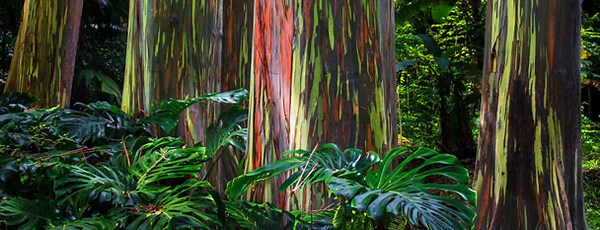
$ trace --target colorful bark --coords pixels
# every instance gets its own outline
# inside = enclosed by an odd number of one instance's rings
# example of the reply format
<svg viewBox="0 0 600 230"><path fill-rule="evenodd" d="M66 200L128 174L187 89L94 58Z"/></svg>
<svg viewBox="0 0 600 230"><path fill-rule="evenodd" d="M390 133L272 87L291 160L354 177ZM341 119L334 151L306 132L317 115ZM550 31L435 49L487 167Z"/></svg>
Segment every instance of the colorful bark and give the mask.
<svg viewBox="0 0 600 230"><path fill-rule="evenodd" d="M545 1L514 1L490 0L488 5L485 59L481 111L481 125L475 186L478 194L476 229L584 229L581 166L579 98L580 54L580 1L549 0Z"/></svg>
<svg viewBox="0 0 600 230"><path fill-rule="evenodd" d="M254 1L250 0L223 0L223 34L222 74L223 78L222 91L229 91L241 88L248 88L251 70L251 53L253 21L253 9Z"/></svg>
<svg viewBox="0 0 600 230"><path fill-rule="evenodd" d="M251 0L223 0L223 39L222 43L223 47L222 52L222 80L221 91L225 92L242 88L248 89L251 69L251 53L253 16L253 8L254 2ZM243 153L232 149L224 150L224 151L216 164L213 168L208 178L211 183L218 191L223 192L227 182L238 175L238 169L240 164L239 159L243 159ZM222 108L224 112L228 108Z"/></svg>
<svg viewBox="0 0 600 230"><path fill-rule="evenodd" d="M70 98L81 16L83 0L25 0L23 10L22 21L20 26L18 39L16 43L6 85L5 92L26 92L37 96L40 100L36 105L42 107L49 107L59 105L67 108L70 104Z"/></svg>
<svg viewBox="0 0 600 230"><path fill-rule="evenodd" d="M282 152L288 149L311 149L317 144L332 142L343 148L354 147L383 153L396 144L396 101L394 59L394 32L393 1L344 1L326 0L292 1L288 2L256 0L255 5L255 20L253 54L253 71L251 81L251 106L254 110L250 115L250 137L247 169L254 169L280 158ZM277 193L277 189L286 175L273 182L257 186L251 193L252 198L259 201L267 200L276 203L281 207L289 207L293 203L303 210L319 208L319 203L313 204L314 198L309 191L298 192L292 203L284 193Z"/></svg>
<svg viewBox="0 0 600 230"><path fill-rule="evenodd" d="M134 114L142 115L150 112L153 100L166 100L170 98L182 99L195 97L203 94L221 91L221 76L222 0L200 1L187 0L149 1L131 0L130 5L127 53L125 72L125 80L122 106L124 111ZM220 111L218 105L214 103L207 103L202 105L193 105L182 114L178 131L180 135L186 138L186 142L191 144L204 140L204 133L210 122L215 120Z"/></svg>

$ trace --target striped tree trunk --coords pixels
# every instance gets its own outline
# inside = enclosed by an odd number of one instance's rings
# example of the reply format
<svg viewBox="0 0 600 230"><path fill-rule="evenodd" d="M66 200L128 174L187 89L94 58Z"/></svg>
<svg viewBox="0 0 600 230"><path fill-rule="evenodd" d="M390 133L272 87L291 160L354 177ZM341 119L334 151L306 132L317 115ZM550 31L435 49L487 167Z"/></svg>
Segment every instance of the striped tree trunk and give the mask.
<svg viewBox="0 0 600 230"><path fill-rule="evenodd" d="M69 107L74 69L80 25L83 0L25 0L23 9L22 20L5 88L5 92L26 92L34 95L40 99L36 106L43 107L49 107L59 105L63 107Z"/></svg>
<svg viewBox="0 0 600 230"><path fill-rule="evenodd" d="M583 201L580 136L580 97L579 93L580 71L580 0L515 1L489 0L488 5L481 115L481 124L475 187L478 193L476 229L584 229Z"/></svg>
<svg viewBox="0 0 600 230"><path fill-rule="evenodd" d="M222 80L221 91L225 92L242 88L248 89L251 69L250 52L252 41L253 9L253 0L223 0L223 14L222 69ZM212 169L208 178L212 185L223 194L228 181L238 176L238 169L244 153L235 149L231 148L223 151L220 157ZM229 105L223 105L223 110L228 109ZM207 168L211 167L209 164Z"/></svg>
<svg viewBox="0 0 600 230"><path fill-rule="evenodd" d="M193 98L203 94L221 91L221 50L222 28L222 0L195 1L191 0L149 0L130 0L128 39L126 55L125 78L122 106L123 110L132 114L144 115L150 111L153 100L160 100ZM208 102L202 105L193 105L182 114L178 132L180 136L185 137L187 143L192 144L204 140L204 133L209 124L215 120L220 111L217 104Z"/></svg>
<svg viewBox="0 0 600 230"><path fill-rule="evenodd" d="M250 82L251 91L249 131L250 137L246 169L251 170L281 158L281 153L288 149L310 149L319 144L331 142L338 144L341 148L356 147L366 150L383 152L396 145L397 136L396 117L396 101L394 59L394 30L393 1L355 1L311 0L277 1L255 0L253 58L253 70ZM298 208L305 210L319 208L322 192L299 191L292 200L285 194L276 192L287 174L274 181L256 186L250 193L252 200L275 202L279 207Z"/></svg>

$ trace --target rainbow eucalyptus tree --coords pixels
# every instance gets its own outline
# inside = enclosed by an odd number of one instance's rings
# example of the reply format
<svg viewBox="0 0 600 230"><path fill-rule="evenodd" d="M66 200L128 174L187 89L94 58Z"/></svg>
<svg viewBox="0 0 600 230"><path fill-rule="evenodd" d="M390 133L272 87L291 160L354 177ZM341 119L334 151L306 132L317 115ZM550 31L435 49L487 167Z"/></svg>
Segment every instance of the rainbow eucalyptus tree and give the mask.
<svg viewBox="0 0 600 230"><path fill-rule="evenodd" d="M579 93L580 69L580 0L515 1L491 0L488 3L481 113L481 125L475 186L478 193L476 229L584 229L580 131L580 97Z"/></svg>
<svg viewBox="0 0 600 230"><path fill-rule="evenodd" d="M223 28L222 51L222 67L221 71L222 79L221 91L229 91L241 88L248 89L251 68L250 51L252 43L253 7L254 2L251 0L223 0ZM243 158L243 153L239 151L225 151L213 167L208 178L212 185L219 191L224 192L227 182L235 177L240 164L239 160Z"/></svg>
<svg viewBox="0 0 600 230"><path fill-rule="evenodd" d="M128 38L122 107L124 111L142 116L150 111L153 100L160 100L193 98L203 94L220 91L221 75L222 0L197 1L193 0L149 0L130 0L130 7L128 29ZM215 120L219 113L219 105L212 103L207 103L202 105L194 105L187 109L181 116L181 120L178 130L179 135L185 137L187 143L191 144L204 140L204 133L210 122Z"/></svg>
<svg viewBox="0 0 600 230"><path fill-rule="evenodd" d="M321 143L334 142L342 148L352 147L383 152L396 145L396 113L394 29L393 1L363 0L359 1L309 0L278 1L256 0L254 5L253 68L250 83L251 93L250 98L249 144L246 169L251 170L281 158L281 153L288 149L310 149ZM257 201L271 201L282 207L308 209L315 209L322 205L322 191L297 191L291 199L287 194L276 192L283 179L284 175L274 181L256 186L248 196Z"/></svg>
<svg viewBox="0 0 600 230"><path fill-rule="evenodd" d="M83 0L24 0L22 19L5 88L5 92L25 92L33 94L40 99L37 106L44 107L57 106L68 107L70 103L71 90L81 17Z"/></svg>

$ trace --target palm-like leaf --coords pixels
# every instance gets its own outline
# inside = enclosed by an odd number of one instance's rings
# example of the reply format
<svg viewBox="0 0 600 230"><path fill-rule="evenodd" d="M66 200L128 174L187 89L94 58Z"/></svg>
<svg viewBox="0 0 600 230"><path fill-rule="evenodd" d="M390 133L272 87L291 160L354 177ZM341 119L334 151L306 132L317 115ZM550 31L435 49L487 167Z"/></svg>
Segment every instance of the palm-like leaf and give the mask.
<svg viewBox="0 0 600 230"><path fill-rule="evenodd" d="M52 202L48 202L48 200L31 200L15 197L17 198L3 198L3 199L0 205L0 222L4 222L6 225L13 226L17 225L22 229L36 229L54 221L60 220L56 212L56 208Z"/></svg>
<svg viewBox="0 0 600 230"><path fill-rule="evenodd" d="M86 165L82 167L76 166L71 166L71 173L69 177L64 177L57 180L57 187L55 190L57 197L60 197L59 203L63 204L69 201L73 201L77 202L78 199L97 199L102 202L111 202L118 205L124 205L129 197L125 196L134 189L134 181L125 169L104 164L98 166Z"/></svg>
<svg viewBox="0 0 600 230"><path fill-rule="evenodd" d="M236 226L243 229L252 230L275 229L308 229L309 225L305 220L301 219L299 215L288 211L282 210L269 203L259 204L240 200L234 201L236 202L227 203L226 207L230 220L230 226Z"/></svg>
<svg viewBox="0 0 600 230"><path fill-rule="evenodd" d="M135 214L133 220L128 224L127 229L168 229L184 227L202 229L212 229L214 225L220 225L216 213L216 205L211 196L201 190L204 189L210 189L210 184L205 181L196 181L190 179L184 183L175 187L161 192L157 194L145 195L140 195L141 201L128 212Z"/></svg>
<svg viewBox="0 0 600 230"><path fill-rule="evenodd" d="M61 204L78 202L82 199L94 200L112 203L108 217L121 223L121 227L126 227L130 229L158 229L180 227L199 228L208 229L212 226L218 225L215 208L215 203L212 196L203 191L211 188L209 182L201 182L187 178L195 177L201 169L200 165L207 159L204 153L204 147L183 148L183 141L179 138L166 137L157 139L139 139L133 150L131 167L118 162L107 164L76 166L70 168L70 176L57 180L56 196L61 198ZM180 185L168 185L180 181Z"/></svg>
<svg viewBox="0 0 600 230"><path fill-rule="evenodd" d="M116 221L104 218L85 218L71 221L62 225L51 228L51 230L84 230L93 229L112 230L116 229L117 225Z"/></svg>
<svg viewBox="0 0 600 230"><path fill-rule="evenodd" d="M139 190L150 189L157 183L161 181L191 177L197 177L197 173L201 170L201 163L205 162L208 158L205 153L205 147L200 147L182 148L183 142L178 138L173 138L167 137L158 139L141 147L135 154L137 158L128 170L138 178L137 187Z"/></svg>
<svg viewBox="0 0 600 230"><path fill-rule="evenodd" d="M134 119L119 108L106 102L98 102L88 104L76 103L80 110L65 109L61 115L60 123L58 125L62 131L68 133L81 144L89 140L106 139L120 139L129 134L134 134L150 136L150 131L142 124L136 123Z"/></svg>
<svg viewBox="0 0 600 230"><path fill-rule="evenodd" d="M378 168L367 172L365 183L337 177L331 177L327 183L332 192L342 196L351 201L351 206L362 212L368 213L371 218L378 219L386 213L400 214L406 217L411 223L433 229L456 229L471 228L475 213L471 208L458 199L432 193L432 191L441 191L453 193L465 200L471 205L475 205L475 192L468 187L469 178L467 170L459 164L458 160L453 155L445 154L440 154L432 150L422 148L410 155L397 167L390 170L391 162L400 155L408 151L403 148L395 148L388 153ZM446 177L457 183L445 184L427 183L423 181L430 177ZM412 167L407 166L416 159L420 159L424 162Z"/></svg>
<svg viewBox="0 0 600 230"><path fill-rule="evenodd" d="M344 178L361 178L370 166L379 161L379 157L375 153L371 152L364 154L359 149L348 149L341 151L335 144L325 144L313 151L299 150L287 151L283 155L296 155L269 164L240 176L229 182L226 191L227 196L231 199L234 199L247 191L251 184L272 178L284 172L292 170L300 169L292 174L282 185L279 190L284 191L294 184L294 189L313 183L326 180L333 176Z"/></svg>

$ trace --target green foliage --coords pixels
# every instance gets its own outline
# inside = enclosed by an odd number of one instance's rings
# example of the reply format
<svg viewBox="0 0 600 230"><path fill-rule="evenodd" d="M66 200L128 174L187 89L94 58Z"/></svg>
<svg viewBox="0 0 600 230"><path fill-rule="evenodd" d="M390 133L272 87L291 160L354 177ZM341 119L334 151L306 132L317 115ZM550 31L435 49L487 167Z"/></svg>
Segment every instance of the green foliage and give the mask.
<svg viewBox="0 0 600 230"><path fill-rule="evenodd" d="M387 153L381 162L375 153L362 154L360 150L355 149L339 150L336 145L326 144L311 152L303 150L289 151L285 154L295 154L292 156L269 164L240 176L228 183L226 192L230 200L242 194L254 183L268 179L286 171L298 170L287 179L281 187L280 191L288 189L294 184L292 191L306 185L325 180L330 192L348 202L344 204L376 221L384 216L395 215L401 215L408 219L412 224L419 225L434 229L454 229L469 228L473 225L474 211L467 205L457 200L457 198L465 200L473 206L475 202L475 192L468 187L469 179L467 170L461 166L456 157L448 154L441 154L429 149L420 149L410 155L396 167L392 167L392 162L409 151L404 148L396 148ZM426 180L436 177L444 177L453 182L448 184L427 183ZM439 192L448 192L447 196L441 196ZM336 213L336 215L349 216L346 214ZM419 158L422 163L415 163ZM358 220L357 224L365 222Z"/></svg>
<svg viewBox="0 0 600 230"><path fill-rule="evenodd" d="M208 127L207 132L207 140L206 146L209 157L213 157L217 154L219 149L229 145L233 146L245 153L248 132L246 128L244 128L240 125L248 119L248 110L239 106L232 106L229 110L221 114L217 122Z"/></svg>
<svg viewBox="0 0 600 230"><path fill-rule="evenodd" d="M583 168L592 170L595 169L600 169L600 123L595 122L591 120L585 116L582 116L582 150L584 159L583 164Z"/></svg>
<svg viewBox="0 0 600 230"><path fill-rule="evenodd" d="M126 55L125 50L127 39L127 27L126 27L128 8L128 1L120 0L99 0L95 1L83 1L82 17L77 54L74 73L73 86L71 101L74 102L89 103L97 101L106 101L117 106L121 104L121 96L123 84L123 75Z"/></svg>
<svg viewBox="0 0 600 230"><path fill-rule="evenodd" d="M582 19L582 30L581 34L582 40L582 55L581 66L582 78L587 79L596 80L600 80L600 66L597 65L600 63L600 29L598 28L600 25L600 11L594 14L584 13Z"/></svg>
<svg viewBox="0 0 600 230"><path fill-rule="evenodd" d="M104 102L76 105L76 109L64 109L56 108L22 111L28 108L26 104L33 101L30 96L13 94L3 97L1 109L8 112L0 116L0 164L0 193L3 198L0 208L0 223L21 228L84 229L153 229L176 228L215 229L223 224L217 213L217 201L223 203L208 182L197 180L204 162L209 161L222 148L231 145L244 148L240 141L246 139L247 131L238 124L246 120L245 109L236 107L220 117L219 123L214 125L209 139L211 155L209 157L204 146L186 147L182 139L170 137L154 138L147 128L153 124L148 120L137 120L126 114L117 107ZM199 99L183 100L168 103L149 116L175 120L178 115L171 110L181 110L190 105L205 100L233 103L245 98L247 91L236 91L229 93L203 95Z"/></svg>
<svg viewBox="0 0 600 230"><path fill-rule="evenodd" d="M585 204L584 202L585 214L585 218L588 225L589 229L600 229L600 169L596 168L597 169L590 169L584 170L584 196Z"/></svg>
<svg viewBox="0 0 600 230"><path fill-rule="evenodd" d="M176 127L179 121L179 114L192 105L207 100L218 102L220 103L235 104L247 99L248 95L248 91L244 89L229 91L231 92L209 94L200 96L192 99L180 100L171 99L167 101L156 102L152 111L149 116L141 120L142 123L146 123L155 124L162 128L166 132L170 132L175 127Z"/></svg>
<svg viewBox="0 0 600 230"><path fill-rule="evenodd" d="M229 220L228 225L231 227L236 226L245 229L251 230L274 229L290 230L297 229L308 229L309 225L305 220L301 219L299 215L288 211L282 210L269 203L262 204L258 204L241 200L240 200L227 204L227 212L229 215Z"/></svg>
<svg viewBox="0 0 600 230"><path fill-rule="evenodd" d="M361 150L355 149L348 149L341 151L335 144L324 144L318 149L312 152L304 150L295 150L287 151L283 154L293 156L276 161L235 178L227 184L226 194L230 199L234 199L244 194L253 183L263 181L274 177L284 172L294 169L301 169L291 175L282 185L278 191L286 191L292 184L297 189L306 185L317 182L324 181L333 176L344 178L352 178L357 179L364 176L366 170L380 160L376 153L370 152L363 155Z"/></svg>
<svg viewBox="0 0 600 230"><path fill-rule="evenodd" d="M74 139L79 143L84 144L89 141L93 144L106 143L112 139L119 140L129 135L137 134L135 135L153 136L147 125L136 121L133 117L123 112L117 107L106 102L96 102L88 104L75 103L75 106L80 108L77 110L65 109L60 116L60 120L58 124L59 129L64 131L69 134L69 137Z"/></svg>
<svg viewBox="0 0 600 230"><path fill-rule="evenodd" d="M91 229L95 229L112 230L116 229L117 223L116 221L104 218L85 218L66 223L62 225L51 228L51 230L76 230Z"/></svg>
<svg viewBox="0 0 600 230"><path fill-rule="evenodd" d="M361 212L365 212L372 218L376 220L380 218L386 213L400 214L408 219L412 224L421 225L433 229L454 229L471 228L475 214L473 210L453 197L447 197L432 193L431 191L443 191L453 193L465 200L471 205L475 205L475 192L468 187L469 179L467 170L460 165L456 157L446 154L439 154L429 149L420 149L410 155L397 167L390 169L391 162L400 155L406 153L406 149L398 148L390 151L375 170L369 170L365 176L365 181L356 181L334 177L330 178L327 183L332 192L343 196L351 202L351 206ZM440 184L424 182L427 178L437 176L447 177L458 184ZM424 162L412 168L406 168L414 159L424 159Z"/></svg>
<svg viewBox="0 0 600 230"><path fill-rule="evenodd" d="M36 97L25 93L12 92L8 93L0 95L0 114L22 112L28 109L34 103L38 101Z"/></svg>
<svg viewBox="0 0 600 230"><path fill-rule="evenodd" d="M582 93L582 145L584 176L584 194L585 218L588 225L589 229L600 229L600 133L600 124L598 121L599 117L595 117L600 113L598 103L597 92L600 91L600 28L600 12L598 12L597 3L590 1L584 9L582 20L582 55L581 66L582 86L583 84ZM596 97L591 93L596 91Z"/></svg>
<svg viewBox="0 0 600 230"><path fill-rule="evenodd" d="M203 147L182 148L183 143L180 139L167 137L158 139L144 138L147 142L136 149L132 146L131 167L125 164L129 159L118 161L101 162L95 165L89 163L77 164L56 162L45 166L50 168L55 172L47 175L36 175L52 182L56 188L46 188L50 193L46 199L27 199L16 197L6 197L0 207L2 217L8 225L29 226L41 226L67 224L73 220L81 220L80 225L115 223L121 228L134 229L147 229L151 226L156 229L171 228L175 226L195 228L210 229L220 224L216 216L215 204L212 197L208 192L211 188L208 182L195 180L193 176L200 172L202 162L206 161ZM67 169L67 173L57 174L62 169ZM121 154L120 158L130 157L126 154ZM90 219L100 217L97 222ZM57 214L62 213L64 217Z"/></svg>
<svg viewBox="0 0 600 230"><path fill-rule="evenodd" d="M37 200L31 200L17 197L10 199L4 198L0 206L0 214L4 222L8 225L17 225L24 229L35 229L53 223L51 222L57 221L55 210L57 208L50 203Z"/></svg>
<svg viewBox="0 0 600 230"><path fill-rule="evenodd" d="M153 190L152 187L157 184L163 183L168 180L173 180L198 177L196 173L200 171L202 163L208 160L204 147L196 146L188 148L181 148L185 143L179 138L164 137L144 145L133 154L134 163L129 168L129 172L138 178L137 185L137 189L144 190L148 189Z"/></svg>
<svg viewBox="0 0 600 230"><path fill-rule="evenodd" d="M399 24L396 30L396 56L397 60L399 105L401 111L400 116L403 145L415 149L421 146L425 146L454 154L461 158L474 158L476 147L475 143L477 131L477 113L479 102L479 81L481 74L481 59L483 42L483 19L479 5L472 1L458 1L444 2L427 5L427 1L417 1L406 6L425 4L423 9L431 9L433 21L423 16L415 20L408 20Z"/></svg>
<svg viewBox="0 0 600 230"><path fill-rule="evenodd" d="M114 79L113 79L101 72L90 69L84 69L79 74L78 80L83 81L83 83L79 83L88 86L100 86L99 91L102 93L107 94L113 97L117 101L122 101L122 85L116 83ZM98 90L97 87L89 87L95 89L93 90Z"/></svg>

